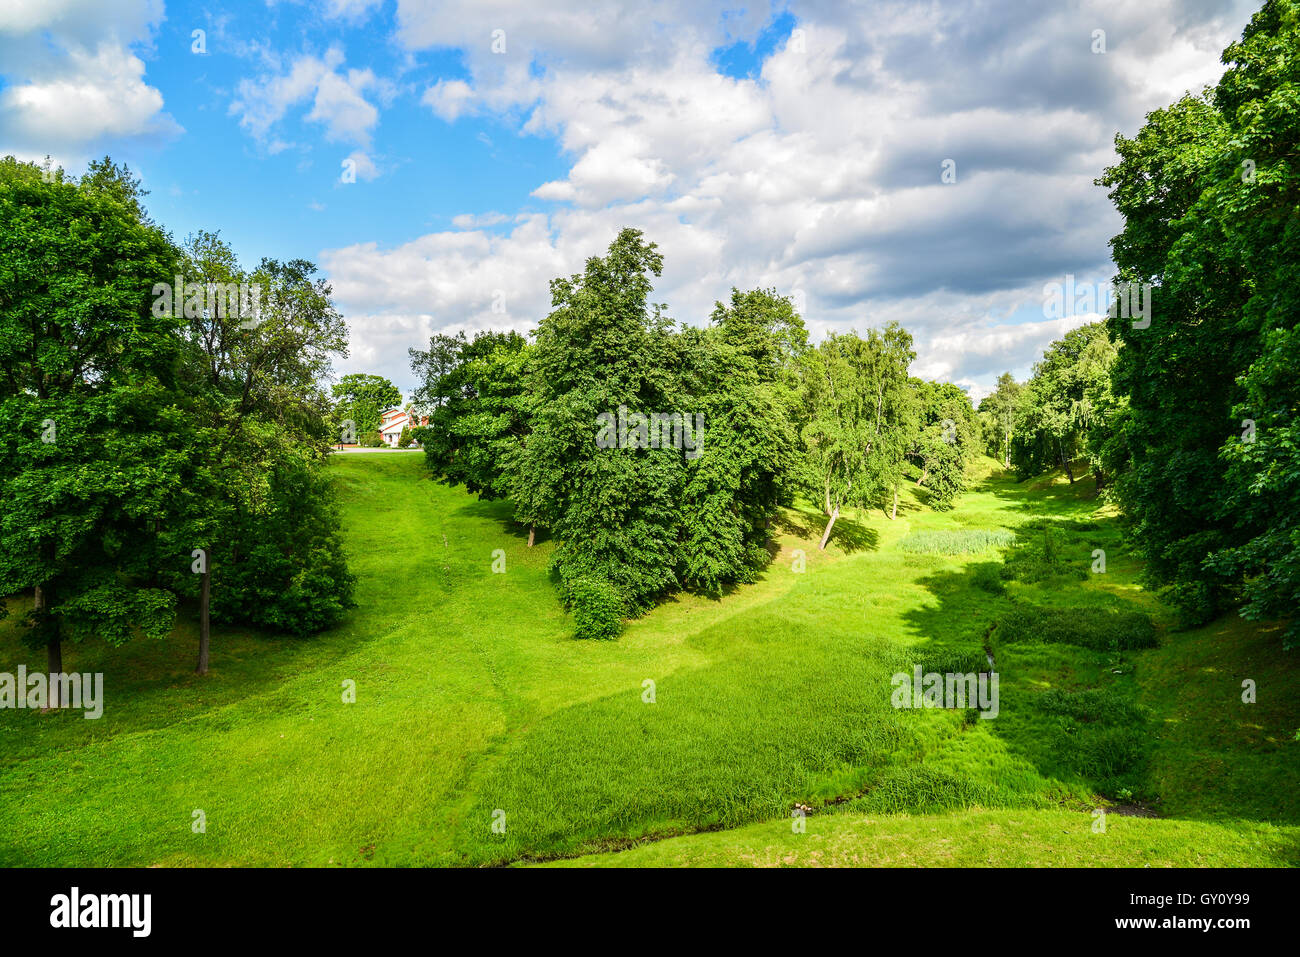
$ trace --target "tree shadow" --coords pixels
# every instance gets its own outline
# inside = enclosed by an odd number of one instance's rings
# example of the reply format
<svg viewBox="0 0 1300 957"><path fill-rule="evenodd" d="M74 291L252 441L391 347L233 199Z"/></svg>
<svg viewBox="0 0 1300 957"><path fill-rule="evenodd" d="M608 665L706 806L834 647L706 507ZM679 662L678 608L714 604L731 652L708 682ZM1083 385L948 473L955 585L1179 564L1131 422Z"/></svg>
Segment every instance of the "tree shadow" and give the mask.
<svg viewBox="0 0 1300 957"><path fill-rule="evenodd" d="M1077 566L1053 577L1039 577L1043 535L1088 524L1061 518L1028 522L1018 530L1015 544L1001 550L1001 559L975 560L958 569L938 570L917 581L935 600L911 609L902 616L919 642L905 649L906 667L922 666L925 671L990 669L999 673L999 715L972 723L995 737L1007 754L1032 766L1045 781L1064 784L1067 803L1078 805L1090 793L1132 809L1131 799L1160 814L1168 791L1192 770L1168 762L1185 760L1171 736L1187 714L1150 710L1154 687L1205 680L1201 674L1179 677L1169 670L1182 668L1165 648L1103 652L1067 643L1003 641L997 626L1011 611L1034 608L1021 598L1033 593L1057 608L1112 607L1149 611L1135 602L1082 585ZM1230 715L1225 707L1210 717L1201 710L1200 722L1212 720L1223 732L1200 741L1196 759L1202 766L1218 768L1216 788L1191 810L1180 808L1177 817L1190 820L1244 820L1275 824L1300 822L1293 803L1289 808L1259 800L1237 803L1226 813L1222 796L1240 791L1265 760L1286 761L1281 750L1266 758L1251 752L1246 727L1257 716L1246 709ZM1062 797L1054 784L1045 793Z"/></svg>
<svg viewBox="0 0 1300 957"><path fill-rule="evenodd" d="M466 502L455 510L454 514L461 515L482 521L493 522L499 525L504 535L527 543L530 527L515 518L513 504L509 499L485 499L477 497L472 493L466 492ZM545 528L536 526L534 538L534 546L550 540L551 536Z"/></svg>
<svg viewBox="0 0 1300 957"><path fill-rule="evenodd" d="M878 549L879 532L857 520L842 514L834 524L828 546L835 544L846 554L853 554L860 551ZM773 531L803 539L811 543L819 543L825 527L826 518L820 514L801 509L782 509L773 523ZM779 551L779 546L774 540L769 543L769 552L774 558Z"/></svg>

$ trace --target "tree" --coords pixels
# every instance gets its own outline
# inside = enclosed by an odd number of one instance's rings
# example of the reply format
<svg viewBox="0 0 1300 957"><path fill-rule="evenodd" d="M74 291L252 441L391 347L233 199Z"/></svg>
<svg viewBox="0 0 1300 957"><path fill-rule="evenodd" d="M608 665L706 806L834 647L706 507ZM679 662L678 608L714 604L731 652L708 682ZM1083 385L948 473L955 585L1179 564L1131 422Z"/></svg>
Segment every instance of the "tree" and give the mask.
<svg viewBox="0 0 1300 957"><path fill-rule="evenodd" d="M346 328L330 299L330 286L314 277L315 267L306 261L264 260L252 274L242 270L232 249L215 233L199 232L183 248L183 274L199 288L241 283L258 291L255 317L216 299L184 310L190 423L198 431L188 495L177 501L178 517L163 534L173 552L188 555L200 550L200 645L196 672L208 672L210 620L250 623L299 635L332 624L351 602L352 578L344 561L331 488L319 471L333 436L330 423L331 405L317 384L329 374L332 355L346 354ZM172 580L180 593L193 593L193 577L182 573Z"/></svg>
<svg viewBox="0 0 1300 957"><path fill-rule="evenodd" d="M552 561L567 602L579 580L606 581L620 593L633 613L645 609L655 597L680 584L676 569L680 493L686 481L686 460L681 449L648 446L646 430L625 428L628 418L674 408L671 323L649 300L653 277L660 274L663 261L654 244L644 242L639 230L623 229L603 257L589 258L582 273L551 281L553 311L539 323L529 377L533 424L526 443L512 462L506 482L516 500L518 519L550 528L558 541ZM598 445L602 414L620 420L612 448Z"/></svg>
<svg viewBox="0 0 1300 957"><path fill-rule="evenodd" d="M174 612L174 596L151 582L147 559L156 517L180 485L178 463L157 423L175 422L176 320L152 314L148 292L156 282L169 281L176 256L164 235L142 219L132 182L115 178L114 168L100 166L91 179L75 185L61 176L43 183L38 167L9 159L0 168L0 419L9 424L0 434L0 595L32 589L35 603L27 619L26 640L46 647L49 672L62 672L62 638L79 641L93 635L118 646L138 631L158 638L169 630Z"/></svg>
<svg viewBox="0 0 1300 957"><path fill-rule="evenodd" d="M523 391L521 354L527 342L519 333L483 331L468 341L462 332L454 336L438 334L431 338L428 351L410 350L413 371L420 380L414 396L414 408L428 416L428 424L419 430L418 437L424 449L426 465L432 473L454 484L464 483L473 491L489 490L488 498L498 494L500 465L493 456L509 452L505 448L490 449L477 443L498 427L516 436L521 430L519 409L508 411L501 406L512 404ZM485 412L485 402L490 406L491 421L470 418ZM495 360L489 358L500 349L502 355ZM480 398L484 392L490 394L485 401ZM502 414L510 421L496 419Z"/></svg>
<svg viewBox="0 0 1300 957"><path fill-rule="evenodd" d="M1085 441L1097 424L1102 411L1097 401L1107 387L1116 352L1103 323L1091 323L1073 330L1051 344L1034 368L1034 374L1021 391L1016 416L1020 426L1012 441L1012 461L1022 478L1039 474L1054 466L1064 467L1071 484L1075 481L1072 463L1086 448Z"/></svg>
<svg viewBox="0 0 1300 957"><path fill-rule="evenodd" d="M1200 623L1238 601L1246 616L1292 615L1300 589L1300 529L1295 518L1300 501L1300 467L1294 374L1300 314L1296 280L1300 234L1294 213L1300 188L1300 115L1294 96L1300 73L1300 6L1292 0L1269 0L1222 58L1228 68L1213 93L1184 99L1152 114L1134 139L1116 138L1120 161L1100 178L1124 219L1124 230L1111 241L1120 281L1152 283L1154 307L1150 328L1138 329L1117 317L1108 322L1121 347L1114 371L1113 394L1123 398L1101 453L1111 475L1113 496L1133 521L1132 534L1147 558L1148 576L1166 588L1188 624ZM1295 644L1300 628L1292 624L1287 641Z"/></svg>
<svg viewBox="0 0 1300 957"><path fill-rule="evenodd" d="M331 392L335 402L334 411L336 424L352 421L351 435L379 430L383 412L400 405L402 398L400 390L387 378L373 374L353 373L345 375L332 387Z"/></svg>
<svg viewBox="0 0 1300 957"><path fill-rule="evenodd" d="M979 411L990 416L994 441L989 447L990 454L1002 461L1005 468L1010 468L1011 443L1018 424L1017 417L1022 386L1018 384L1010 372L1005 372L998 378L996 391L980 400Z"/></svg>
<svg viewBox="0 0 1300 957"><path fill-rule="evenodd" d="M968 396L961 388L951 383L939 383L913 379L911 385L917 399L917 421L913 430L914 438L909 454L921 470L917 484L929 490L931 507L939 510L950 508L958 495L966 489L966 466L976 454L980 438L979 421Z"/></svg>
<svg viewBox="0 0 1300 957"><path fill-rule="evenodd" d="M864 340L854 334L832 335L806 355L805 374L808 420L802 431L807 455L806 485L815 500L823 504L828 520L820 545L824 550L843 507L852 505L862 507L874 504L883 492L893 492L896 513L897 490L915 422L914 399L908 384L907 370L913 358L910 335L892 322L882 333L872 330Z"/></svg>

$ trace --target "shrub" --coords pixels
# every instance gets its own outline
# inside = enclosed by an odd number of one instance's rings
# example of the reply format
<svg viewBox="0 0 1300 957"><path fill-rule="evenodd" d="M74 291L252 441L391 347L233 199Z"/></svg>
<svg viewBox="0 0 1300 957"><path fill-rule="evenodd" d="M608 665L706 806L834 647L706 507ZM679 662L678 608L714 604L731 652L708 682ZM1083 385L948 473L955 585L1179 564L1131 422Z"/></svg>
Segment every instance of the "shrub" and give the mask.
<svg viewBox="0 0 1300 957"><path fill-rule="evenodd" d="M1149 616L1139 612L1100 607L1055 608L1021 606L1013 609L999 621L997 631L998 640L1007 643L1065 643L1100 651L1117 651L1155 647L1157 643L1156 630Z"/></svg>
<svg viewBox="0 0 1300 957"><path fill-rule="evenodd" d="M362 447L370 448L381 447L384 443L381 434L377 431L365 432L359 436L358 444Z"/></svg>
<svg viewBox="0 0 1300 957"><path fill-rule="evenodd" d="M408 426L404 426L399 436L398 447L404 449L409 448L412 442L412 437L411 430Z"/></svg>
<svg viewBox="0 0 1300 957"><path fill-rule="evenodd" d="M621 633L627 612L626 602L615 586L602 579L585 577L576 579L568 584L569 600L573 612L575 625L575 639L614 639Z"/></svg>
<svg viewBox="0 0 1300 957"><path fill-rule="evenodd" d="M267 498L255 513L240 512L223 532L223 540L212 567L212 616L214 621L250 625L293 635L314 634L337 623L348 608L355 607L353 596L354 577L349 571L343 549L340 516L330 478L320 469L302 461L279 464L270 475Z"/></svg>
<svg viewBox="0 0 1300 957"><path fill-rule="evenodd" d="M1001 595L1005 593L1006 589L1004 570L1007 566L989 562L976 565L971 573L971 582L975 587L995 595Z"/></svg>

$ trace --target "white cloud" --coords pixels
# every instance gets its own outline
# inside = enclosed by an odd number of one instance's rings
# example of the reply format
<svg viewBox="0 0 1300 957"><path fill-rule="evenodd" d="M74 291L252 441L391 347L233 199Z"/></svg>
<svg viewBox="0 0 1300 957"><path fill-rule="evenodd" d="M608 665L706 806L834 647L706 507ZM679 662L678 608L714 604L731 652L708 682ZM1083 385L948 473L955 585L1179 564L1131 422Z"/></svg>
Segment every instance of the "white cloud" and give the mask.
<svg viewBox="0 0 1300 957"><path fill-rule="evenodd" d="M452 123L470 108L475 99L474 92L467 83L461 80L441 80L426 91L422 98L422 102L429 106L437 116Z"/></svg>
<svg viewBox="0 0 1300 957"><path fill-rule="evenodd" d="M445 121L486 113L526 134L553 134L571 161L566 175L534 186L535 198L560 205L545 216L528 217L504 237L479 231L490 222L467 215L452 220L457 231L429 234L392 250L360 245L324 254L341 302L364 305L354 363L370 340L418 345L435 329L526 328L548 311L547 280L580 270L585 257L600 253L622 226L637 226L661 246L667 265L654 295L678 318L699 323L731 287L771 286L804 295L812 333L900 321L916 336L919 375L948 378L981 395L1006 368L1025 373L1043 347L1085 318L1019 322L1047 279L1069 272L1107 277L1108 240L1120 223L1094 179L1111 160L1114 131L1134 133L1146 112L1219 75L1218 51L1239 33L1251 11L1244 0L1207 15L1167 0L1128 9L1093 2L1059 9L1028 2L995 9L972 3L932 6L886 2L866 12L815 3L794 5L802 42L778 44L755 79L719 75L710 51L734 39L752 39L766 12L758 9L724 25L715 5L666 3L634 14L611 0L521 8L495 1L429 5L398 0L399 40L412 50L454 46L463 52L470 78L441 80L427 89L422 101ZM406 380L405 351L382 348L387 373ZM508 287L509 317L490 312L491 292ZM1090 54L1091 30L1108 29L1108 53ZM941 162L955 159L957 183L940 182ZM506 54L491 52L494 29L505 30Z"/></svg>
<svg viewBox="0 0 1300 957"><path fill-rule="evenodd" d="M0 7L0 70L8 84L0 96L0 134L6 150L25 155L51 153L79 160L103 138L166 137L180 133L180 126L165 112L162 94L145 80L146 64L131 51L133 46L148 43L163 13L160 0L10 0Z"/></svg>
<svg viewBox="0 0 1300 957"><path fill-rule="evenodd" d="M311 100L311 108L305 115L306 121L323 125L327 141L347 143L367 150L371 145L373 132L380 119L380 111L366 96L372 93L381 103L390 101L396 92L391 83L378 77L370 69L341 71L345 56L339 47L331 47L321 58L308 53L297 56L285 71L273 56L269 61L271 70L255 79L240 80L236 99L230 105L230 113L239 117L241 126L270 149L282 141L270 140L271 132L291 110Z"/></svg>

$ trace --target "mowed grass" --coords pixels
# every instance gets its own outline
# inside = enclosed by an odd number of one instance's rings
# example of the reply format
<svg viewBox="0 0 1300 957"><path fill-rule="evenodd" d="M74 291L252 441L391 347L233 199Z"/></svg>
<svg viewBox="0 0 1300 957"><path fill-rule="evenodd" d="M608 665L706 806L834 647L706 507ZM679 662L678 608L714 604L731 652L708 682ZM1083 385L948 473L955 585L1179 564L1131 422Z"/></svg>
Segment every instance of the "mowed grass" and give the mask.
<svg viewBox="0 0 1300 957"><path fill-rule="evenodd" d="M975 809L940 815L839 815L806 819L804 833L796 833L789 821L767 822L725 832L686 836L639 845L628 850L549 862L548 866L579 867L793 867L1192 867L1295 866L1300 863L1293 832L1263 824L1228 825L1106 815L1104 831L1094 815L1064 810L1023 811Z"/></svg>
<svg viewBox="0 0 1300 957"><path fill-rule="evenodd" d="M337 457L330 466L339 484L359 606L338 629L304 642L222 628L214 634L212 674L192 675L196 636L189 620L163 643L141 639L117 651L90 644L65 650L65 668L105 672L105 717L0 711L0 863L111 865L493 864L538 861L630 847L684 833L743 864L746 825L787 830L794 803L812 806L806 839L834 827L845 856L796 863L853 862L847 844L892 832L899 854L876 863L931 862L935 829L975 840L978 809L998 809L1049 840L1062 813L1090 838L1088 809L1133 798L1187 821L1124 820L1136 843L1072 844L1077 863L1146 863L1148 852L1205 863L1286 863L1300 823L1293 695L1248 712L1207 709L1176 697L1190 667L1198 689L1210 689L1237 659L1201 648L1216 627L1170 638L1164 611L1135 583L1139 564L1120 547L1117 526L1082 483L1017 485L986 466L979 487L946 514L905 499L895 522L879 511L843 517L826 552L817 551L821 517L792 510L779 527L779 550L761 580L715 601L682 594L636 622L615 642L577 642L546 572L550 543L529 548L506 503L486 503L426 479L419 453ZM1082 605L1146 611L1162 629L1162 648L1112 653L1057 643L998 642L997 622L1014 608ZM1001 712L995 721L944 710L896 710L889 705L893 673L979 660L991 651L1001 676ZM1154 713L1139 753L1131 754L1109 715L1039 697L1089 689ZM1240 635L1264 684L1296 682L1275 631L1255 626ZM899 546L909 534L958 535L972 531L1015 544L966 555L913 554ZM1003 838L1005 862L1060 862L1005 826L983 834L980 847ZM0 671L43 662L19 644L11 622L0 624ZM1108 549L1107 574L1087 574L1093 548ZM1249 776L1262 777L1268 794L1244 800ZM342 702L343 682L356 682L356 703ZM506 553L505 573L492 572L495 550ZM1177 655L1177 641L1207 657ZM1233 770L1191 785L1212 768ZM207 830L191 827L202 810Z"/></svg>

